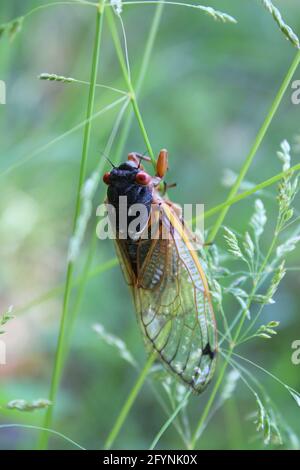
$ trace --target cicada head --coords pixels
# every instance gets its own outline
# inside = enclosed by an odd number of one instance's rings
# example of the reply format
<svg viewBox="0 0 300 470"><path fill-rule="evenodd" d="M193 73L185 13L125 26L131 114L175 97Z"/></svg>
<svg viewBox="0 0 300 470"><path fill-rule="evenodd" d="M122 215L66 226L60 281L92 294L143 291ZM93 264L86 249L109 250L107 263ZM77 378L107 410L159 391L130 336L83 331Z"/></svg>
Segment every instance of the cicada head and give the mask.
<svg viewBox="0 0 300 470"><path fill-rule="evenodd" d="M152 177L147 173L135 161L129 160L114 168L109 173L105 173L103 177L104 183L108 185L107 194L107 202L115 208L117 218L116 223L117 231L125 231L125 228L120 227L120 220L119 216L121 207L120 206L126 203L126 229L132 220L136 218L136 215L131 215L135 205L143 205L145 212L144 223L139 227L139 231L143 229L142 225L146 225L150 213L153 196L153 188Z"/></svg>
<svg viewBox="0 0 300 470"><path fill-rule="evenodd" d="M108 199L108 202L117 207L120 196L126 196L128 199L128 206L137 203L151 204L153 188L152 181L152 177L147 173L136 165L133 161L128 161L118 166L113 168L109 173L105 173L103 177L104 182L108 185L107 195Z"/></svg>

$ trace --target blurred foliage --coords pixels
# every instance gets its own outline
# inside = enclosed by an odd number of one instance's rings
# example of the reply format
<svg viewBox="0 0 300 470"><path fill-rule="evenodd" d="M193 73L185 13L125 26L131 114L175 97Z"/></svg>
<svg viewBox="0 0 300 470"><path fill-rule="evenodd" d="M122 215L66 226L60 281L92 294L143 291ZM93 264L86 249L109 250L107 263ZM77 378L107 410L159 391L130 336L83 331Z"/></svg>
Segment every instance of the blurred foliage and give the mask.
<svg viewBox="0 0 300 470"><path fill-rule="evenodd" d="M36 78L42 73L52 73L89 81L94 27L94 9L78 5L63 5L41 10L27 18L12 42L5 34L0 40L0 79L6 82L8 104L0 106L1 146L0 174L1 182L0 219L1 247L0 288L2 313L12 304L16 310L38 296L64 282L67 250L71 232L82 141L82 130L72 133L52 146L35 151L85 119L88 89L85 85L40 81ZM139 102L145 123L155 152L165 146L170 152L170 182L178 181L171 198L177 202L204 202L207 208L223 201L228 191L222 184L224 169L238 172L295 53L290 43L284 39L270 15L259 1L208 1L210 6L224 10L238 20L238 24L224 24L213 21L203 13L184 8L166 7ZM88 448L100 448L136 378L137 372L119 357L118 352L100 340L93 328L94 324L101 323L107 331L121 338L142 367L147 356L136 324L130 294L117 266L89 280L71 341L71 346L58 399L53 427ZM31 402L48 394L62 302L61 294L18 314L6 324L7 366L1 365L0 406L18 398ZM291 363L291 343L300 337L299 311L300 253L298 248L288 259L288 272L275 296L276 304L266 308L263 321L281 320L276 335L269 341L257 340L241 347L241 354L260 364L296 389L300 388L299 367ZM254 399L240 382L234 394L215 415L199 441L200 448L264 448L248 415L257 408ZM247 180L258 183L282 170L275 153L286 137L292 144L299 133L299 107L293 105L288 91L247 176ZM117 448L147 448L167 417L157 402L150 386L145 384L116 442ZM138 75L146 40L155 6L124 8L123 18L128 38L128 46L133 79ZM98 82L125 89L109 32L105 25ZM275 382L261 373L255 372L292 428L300 436L299 413L292 398ZM104 148L117 114L116 109L94 120L87 174L93 171ZM37 431L12 428L0 431L0 448L30 448L36 445ZM41 4L42 0L2 0L0 8L0 23L6 23ZM253 210L254 198L249 198L231 208L226 220L226 225L241 232L245 230ZM0 423L16 422L40 425L43 411L28 413L0 408ZM270 215L263 242L268 247L276 219L276 187L260 194ZM299 5L297 0L277 0L276 4L296 33L300 31ZM112 242L98 242L93 267L115 256ZM145 152L145 145L135 120L125 150ZM159 444L165 449L181 448L183 444L174 428L170 427ZM210 392L210 386L203 396L191 398L190 415L199 417ZM95 111L116 99L113 92L97 88ZM85 259L92 228L91 223L76 269L80 273ZM52 448L63 448L71 445L54 436L51 441ZM233 316L236 303L225 307ZM105 188L100 186L98 204L103 197Z"/></svg>

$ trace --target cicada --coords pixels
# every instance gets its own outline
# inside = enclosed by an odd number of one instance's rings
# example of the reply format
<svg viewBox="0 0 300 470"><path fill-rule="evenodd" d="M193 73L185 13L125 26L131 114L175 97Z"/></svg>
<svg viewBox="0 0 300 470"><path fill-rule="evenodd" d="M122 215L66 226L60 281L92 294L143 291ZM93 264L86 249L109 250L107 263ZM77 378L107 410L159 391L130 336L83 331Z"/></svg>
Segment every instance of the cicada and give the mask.
<svg viewBox="0 0 300 470"><path fill-rule="evenodd" d="M132 292L138 321L147 344L155 351L165 367L179 378L183 383L199 393L203 391L212 378L216 365L217 339L216 327L210 291L204 269L192 244L191 234L184 221L178 207L165 196L165 185L164 178L168 168L168 155L166 150L161 150L156 163L156 173L154 177L145 171L140 159L148 159L136 153L130 153L126 162L104 174L103 179L108 186L106 203L114 210L115 235L116 249L125 278ZM144 206L144 215L139 221L134 235L125 232L135 216L131 210L136 204ZM125 223L119 214L121 208L125 208Z"/></svg>

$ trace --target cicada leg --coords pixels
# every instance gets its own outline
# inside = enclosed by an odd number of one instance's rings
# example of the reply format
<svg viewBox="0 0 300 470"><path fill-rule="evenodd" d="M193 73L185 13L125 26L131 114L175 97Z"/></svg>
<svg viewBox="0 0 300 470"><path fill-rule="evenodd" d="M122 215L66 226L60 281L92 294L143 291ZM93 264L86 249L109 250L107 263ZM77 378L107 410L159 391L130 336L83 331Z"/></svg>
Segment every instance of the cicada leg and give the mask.
<svg viewBox="0 0 300 470"><path fill-rule="evenodd" d="M144 170L144 168L142 164L141 163L142 160L147 161L151 161L150 157L141 154L136 152L132 152L128 154L128 161L131 161L135 163L136 167L141 169Z"/></svg>
<svg viewBox="0 0 300 470"><path fill-rule="evenodd" d="M156 164L156 176L162 179L163 179L167 172L168 168L168 152L166 149L162 149L159 154Z"/></svg>
<svg viewBox="0 0 300 470"><path fill-rule="evenodd" d="M163 180L168 170L168 152L166 149L162 149L159 154L156 165L155 185L158 186L159 191L162 195L163 196L166 194L167 190L176 186L176 183L173 183L169 184L164 181Z"/></svg>

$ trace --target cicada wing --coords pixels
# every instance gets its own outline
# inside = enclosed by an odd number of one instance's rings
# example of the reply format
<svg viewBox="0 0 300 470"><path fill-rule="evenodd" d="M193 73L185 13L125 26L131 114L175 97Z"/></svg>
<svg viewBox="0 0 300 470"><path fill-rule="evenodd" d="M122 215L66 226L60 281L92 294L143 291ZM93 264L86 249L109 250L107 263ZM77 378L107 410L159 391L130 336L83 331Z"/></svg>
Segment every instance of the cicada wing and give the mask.
<svg viewBox="0 0 300 470"><path fill-rule="evenodd" d="M116 252L118 257L122 272L126 281L129 286L133 286L135 282L135 276L134 272L132 268L132 264L128 255L126 240L115 239L115 246Z"/></svg>
<svg viewBox="0 0 300 470"><path fill-rule="evenodd" d="M181 223L178 218L176 224L170 221L170 214L171 208L161 204L161 227L172 225L169 238L153 240L147 255L138 267L137 285L134 289L135 302L138 315L143 332L154 350L158 353L164 364L184 382L198 392L202 391L207 385L211 379L216 365L216 353L217 343L215 321L206 278L195 253L192 253L185 238L176 225Z"/></svg>

